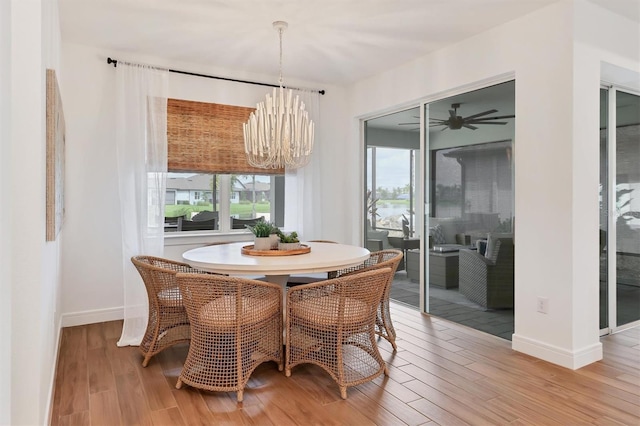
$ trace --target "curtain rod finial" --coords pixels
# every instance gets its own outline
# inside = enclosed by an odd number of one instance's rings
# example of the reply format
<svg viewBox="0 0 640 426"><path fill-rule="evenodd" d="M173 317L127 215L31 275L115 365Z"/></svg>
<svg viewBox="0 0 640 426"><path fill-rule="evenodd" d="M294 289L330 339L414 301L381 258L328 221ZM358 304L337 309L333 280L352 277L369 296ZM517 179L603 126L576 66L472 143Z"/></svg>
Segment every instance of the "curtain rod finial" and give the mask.
<svg viewBox="0 0 640 426"><path fill-rule="evenodd" d="M119 61L110 58L109 56L107 59L107 64L113 64L115 69L116 66L117 68L117 62Z"/></svg>

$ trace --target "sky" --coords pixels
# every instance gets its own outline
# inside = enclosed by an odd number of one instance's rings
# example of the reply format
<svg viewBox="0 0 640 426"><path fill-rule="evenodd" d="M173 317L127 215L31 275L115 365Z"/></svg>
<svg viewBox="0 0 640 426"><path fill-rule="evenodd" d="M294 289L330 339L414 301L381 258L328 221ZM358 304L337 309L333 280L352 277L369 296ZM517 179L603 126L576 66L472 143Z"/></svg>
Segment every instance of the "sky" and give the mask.
<svg viewBox="0 0 640 426"><path fill-rule="evenodd" d="M390 190L394 188L404 188L410 181L410 170L409 155L410 151L405 149L398 149L384 148L376 147L376 174L377 188L383 187ZM368 172L368 180L370 183L371 171L371 163L369 158Z"/></svg>

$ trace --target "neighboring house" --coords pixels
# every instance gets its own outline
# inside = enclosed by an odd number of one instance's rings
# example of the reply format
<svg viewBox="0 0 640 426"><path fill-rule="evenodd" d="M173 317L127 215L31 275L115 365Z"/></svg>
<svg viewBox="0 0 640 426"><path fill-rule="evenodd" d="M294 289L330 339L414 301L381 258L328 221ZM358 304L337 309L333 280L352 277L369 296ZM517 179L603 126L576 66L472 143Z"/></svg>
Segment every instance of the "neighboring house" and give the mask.
<svg viewBox="0 0 640 426"><path fill-rule="evenodd" d="M188 177L170 177L167 179L165 204L170 205L181 204L196 205L201 202L209 203L213 203L212 180L212 175L206 175L196 174Z"/></svg>
<svg viewBox="0 0 640 426"><path fill-rule="evenodd" d="M264 182L256 181L254 187L254 182L248 182L244 183L240 181L236 181L234 185L232 198L232 202L247 201L253 201L258 202L270 200L270 182Z"/></svg>
<svg viewBox="0 0 640 426"><path fill-rule="evenodd" d="M195 205L199 203L213 203L213 197L212 180L214 175L200 174L196 174L186 177L167 177L165 205L174 205L178 204ZM247 182L243 182L239 179L234 180L231 196L231 203L237 203L244 201L254 201L258 202L270 200L270 183L257 181L255 183L251 181Z"/></svg>

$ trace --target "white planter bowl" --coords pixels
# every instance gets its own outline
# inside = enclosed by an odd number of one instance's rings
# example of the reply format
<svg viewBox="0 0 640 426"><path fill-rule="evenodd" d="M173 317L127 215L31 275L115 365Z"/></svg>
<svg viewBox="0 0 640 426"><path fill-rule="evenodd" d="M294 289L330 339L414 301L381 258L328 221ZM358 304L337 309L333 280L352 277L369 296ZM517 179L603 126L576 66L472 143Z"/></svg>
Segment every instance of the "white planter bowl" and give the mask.
<svg viewBox="0 0 640 426"><path fill-rule="evenodd" d="M271 248L271 238L269 237L255 237L254 242L254 249L262 251L263 250L270 250Z"/></svg>
<svg viewBox="0 0 640 426"><path fill-rule="evenodd" d="M302 245L298 242L294 243L285 243L279 242L278 245L278 250L295 250L300 248L301 246Z"/></svg>

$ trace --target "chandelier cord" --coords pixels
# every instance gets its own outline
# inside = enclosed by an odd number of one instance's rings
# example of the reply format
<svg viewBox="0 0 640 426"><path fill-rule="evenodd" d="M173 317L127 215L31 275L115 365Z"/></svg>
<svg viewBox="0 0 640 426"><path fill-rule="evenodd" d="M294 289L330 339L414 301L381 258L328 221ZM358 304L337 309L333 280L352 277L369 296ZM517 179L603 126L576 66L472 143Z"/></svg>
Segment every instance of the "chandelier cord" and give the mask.
<svg viewBox="0 0 640 426"><path fill-rule="evenodd" d="M279 47L280 51L279 60L279 82L280 88L283 88L282 66L282 61L283 53L282 44L283 32L284 30L281 26L278 30L279 34Z"/></svg>

